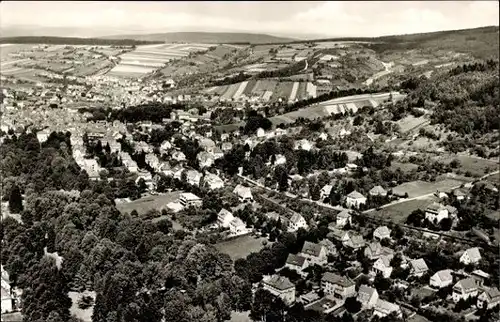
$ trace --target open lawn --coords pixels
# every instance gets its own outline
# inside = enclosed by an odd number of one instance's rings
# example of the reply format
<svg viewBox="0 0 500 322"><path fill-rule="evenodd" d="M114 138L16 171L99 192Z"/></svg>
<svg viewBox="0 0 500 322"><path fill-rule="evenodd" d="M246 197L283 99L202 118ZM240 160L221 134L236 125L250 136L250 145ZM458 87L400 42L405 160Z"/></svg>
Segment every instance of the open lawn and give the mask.
<svg viewBox="0 0 500 322"><path fill-rule="evenodd" d="M418 197L424 195L431 194L437 191L437 190L446 192L450 190L455 187L459 187L464 182L448 178L439 181L431 182L418 181L407 182L397 186L393 188L393 193L399 195L403 195L408 192L408 198Z"/></svg>
<svg viewBox="0 0 500 322"><path fill-rule="evenodd" d="M250 322L251 320L249 316L250 311L240 312L232 311L231 314L231 319L228 321L233 322Z"/></svg>
<svg viewBox="0 0 500 322"><path fill-rule="evenodd" d="M370 212L370 216L374 216L386 220L390 220L396 223L404 223L409 214L415 210L420 209L424 209L430 204L435 201L437 201L437 197L430 196L429 198L423 199L416 199L398 203L381 209L376 211Z"/></svg>
<svg viewBox="0 0 500 322"><path fill-rule="evenodd" d="M256 238L250 235L245 235L237 238L226 241L220 242L214 246L221 252L227 254L234 260L241 258L244 258L253 252L257 252L264 247L263 242L268 239L262 237Z"/></svg>
<svg viewBox="0 0 500 322"><path fill-rule="evenodd" d="M406 133L419 128L424 125L428 124L429 122L430 121L422 116L420 117L414 117L413 115L409 115L396 122L399 126L402 133Z"/></svg>
<svg viewBox="0 0 500 322"><path fill-rule="evenodd" d="M393 170L399 169L404 172L410 172L414 170L418 169L418 165L411 163L403 163L395 161L394 161L390 163L392 164L391 165L390 169Z"/></svg>
<svg viewBox="0 0 500 322"><path fill-rule="evenodd" d="M174 192L157 195L152 195L148 196L126 203L117 204L116 206L119 211L123 213L130 212L135 209L139 215L142 215L153 209L161 210L161 209L165 208L168 203L178 201L179 196L182 191L174 191Z"/></svg>
<svg viewBox="0 0 500 322"><path fill-rule="evenodd" d="M499 166L498 160L495 161L493 160L484 159L472 156L462 155L458 155L456 156L451 156L444 158L436 158L440 161L445 163L449 163L456 159L460 162L459 170L463 172L469 172L472 177L480 177L488 173L498 170Z"/></svg>

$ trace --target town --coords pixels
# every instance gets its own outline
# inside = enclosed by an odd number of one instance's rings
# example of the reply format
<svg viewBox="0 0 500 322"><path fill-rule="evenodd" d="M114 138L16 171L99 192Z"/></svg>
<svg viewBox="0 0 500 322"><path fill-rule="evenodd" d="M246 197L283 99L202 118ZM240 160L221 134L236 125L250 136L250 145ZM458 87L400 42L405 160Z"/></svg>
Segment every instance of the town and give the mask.
<svg viewBox="0 0 500 322"><path fill-rule="evenodd" d="M163 41L136 39L42 38L38 41L21 37L0 38L1 73L1 305L2 321L156 321L160 322L223 321L407 321L499 321L500 275L499 129L500 125L498 26L377 39L291 41L276 39L265 41Z"/></svg>

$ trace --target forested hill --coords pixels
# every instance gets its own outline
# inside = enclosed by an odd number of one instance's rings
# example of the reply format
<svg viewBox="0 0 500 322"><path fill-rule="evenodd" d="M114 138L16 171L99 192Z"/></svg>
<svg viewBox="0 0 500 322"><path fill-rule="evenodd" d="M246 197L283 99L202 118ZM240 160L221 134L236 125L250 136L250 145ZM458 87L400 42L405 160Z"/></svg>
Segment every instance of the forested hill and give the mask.
<svg viewBox="0 0 500 322"><path fill-rule="evenodd" d="M21 36L17 37L0 37L0 44L43 44L66 45L99 45L97 46L106 45L125 46L142 45L162 43L161 41L150 41L127 39L111 39L89 38L65 37L39 36Z"/></svg>

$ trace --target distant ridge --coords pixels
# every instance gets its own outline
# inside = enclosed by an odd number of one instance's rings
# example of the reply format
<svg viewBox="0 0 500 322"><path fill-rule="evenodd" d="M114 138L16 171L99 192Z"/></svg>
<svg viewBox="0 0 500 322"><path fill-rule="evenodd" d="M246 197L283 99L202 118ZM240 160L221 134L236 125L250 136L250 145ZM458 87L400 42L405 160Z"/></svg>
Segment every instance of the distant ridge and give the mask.
<svg viewBox="0 0 500 322"><path fill-rule="evenodd" d="M285 43L295 41L297 39L283 37L279 37L265 34L243 33L217 32L171 32L169 33L139 34L131 35L116 35L101 37L103 39L131 39L143 41L167 42L171 43L175 42L198 43L239 43L252 44L259 43L263 44L268 43Z"/></svg>
<svg viewBox="0 0 500 322"><path fill-rule="evenodd" d="M0 44L42 44L65 45L104 45L127 46L139 45L156 44L162 42L144 41L140 41L132 39L112 39L90 38L66 37L40 36L20 36L16 37L0 37Z"/></svg>

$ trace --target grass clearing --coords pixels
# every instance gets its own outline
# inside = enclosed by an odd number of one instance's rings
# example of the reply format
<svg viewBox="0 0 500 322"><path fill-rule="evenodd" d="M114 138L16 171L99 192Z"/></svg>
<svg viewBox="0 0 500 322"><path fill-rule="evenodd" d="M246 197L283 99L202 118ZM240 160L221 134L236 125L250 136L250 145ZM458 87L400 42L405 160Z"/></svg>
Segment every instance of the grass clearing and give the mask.
<svg viewBox="0 0 500 322"><path fill-rule="evenodd" d="M175 191L159 195L152 195L148 196L126 203L117 204L116 206L118 210L122 213L129 213L133 210L137 211L139 215L142 215L153 209L161 210L161 209L165 208L168 203L177 201L181 192L183 191Z"/></svg>
<svg viewBox="0 0 500 322"><path fill-rule="evenodd" d="M68 295L71 299L72 301L72 305L70 309L70 314L80 319L85 322L92 322L93 306L94 305L84 310L78 307L78 301L84 296L91 296L94 300L95 302L96 294L94 291L86 291L81 293L79 292L69 292Z"/></svg>
<svg viewBox="0 0 500 322"><path fill-rule="evenodd" d="M409 115L396 122L398 124L400 128L402 133L406 133L411 131L425 124L429 123L429 120L423 117L424 116L418 117L414 117L413 115Z"/></svg>
<svg viewBox="0 0 500 322"><path fill-rule="evenodd" d="M459 169L463 172L468 172L474 177L480 177L488 173L498 170L499 166L499 162L494 160L489 160L471 156L463 155L458 155L454 156L450 156L445 158L438 158L438 160L445 163L449 163L456 159L460 161Z"/></svg>
<svg viewBox="0 0 500 322"><path fill-rule="evenodd" d="M376 211L371 212L369 216L375 216L385 220L390 220L396 223L404 223L409 214L415 210L420 209L424 209L433 202L438 200L435 196L430 196L429 198L421 199L410 200L405 202L401 202Z"/></svg>
<svg viewBox="0 0 500 322"><path fill-rule="evenodd" d="M446 192L464 183L461 181L447 178L442 180L434 182L417 181L407 182L397 186L392 189L394 194L401 195L408 193L408 197L412 198L433 193L437 191L437 190Z"/></svg>
<svg viewBox="0 0 500 322"><path fill-rule="evenodd" d="M264 247L263 242L268 240L263 237L256 238L251 235L244 235L233 239L221 242L216 244L215 247L221 252L229 255L233 261L240 258L244 258L253 252L257 252Z"/></svg>

